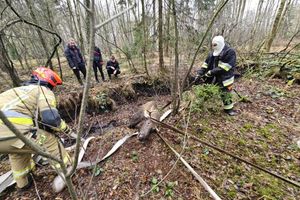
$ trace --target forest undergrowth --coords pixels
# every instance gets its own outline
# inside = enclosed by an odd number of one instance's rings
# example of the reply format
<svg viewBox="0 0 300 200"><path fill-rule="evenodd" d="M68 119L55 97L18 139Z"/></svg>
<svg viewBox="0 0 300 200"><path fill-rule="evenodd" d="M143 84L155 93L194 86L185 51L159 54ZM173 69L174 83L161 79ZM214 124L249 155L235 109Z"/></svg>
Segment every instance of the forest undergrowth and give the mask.
<svg viewBox="0 0 300 200"><path fill-rule="evenodd" d="M201 85L195 86L189 91L194 94L194 98L185 98L181 105L187 105L178 115L169 117L166 122L195 136L273 172L300 183L300 149L296 142L300 139L300 109L299 84L288 85L284 80L275 78L267 79L258 74L249 73L237 80L235 87L237 92L248 100L247 102L241 101L240 97L234 94L235 108L238 112L238 116L230 117L224 114L221 109L222 103L215 88L207 86L205 91ZM176 161L176 156L170 151L157 134L153 133L147 141L141 142L135 137L126 142L112 157L92 168L78 170L73 178L74 183L80 197L90 199L212 199L209 195L185 167L182 163ZM160 127L159 132L178 152L182 152L183 157L212 188L222 199L296 199L300 194L300 189L199 143L190 138L186 139L174 132ZM86 154L84 160L91 161L106 154L117 140L137 130L127 128L128 120L142 103L155 99L161 107L172 98L166 93L162 94L158 92L142 93L140 88L139 93L132 99L123 98L121 102L116 102L114 111L107 110L98 114L92 113L86 116L85 125L85 132L92 125L104 126L114 120L115 124L105 131L95 128L90 135L97 137L90 144ZM59 194L53 193L49 188L56 173L49 167L38 167L36 172L35 186L41 199L69 199L67 189ZM1 199L38 199L35 187L24 193L19 193L15 188L11 188L2 194ZM93 83L93 90L97 90L104 86L119 85L124 85L126 74L119 79L99 84ZM57 91L60 99L64 99L68 90L78 90L68 80L73 76L66 74L67 82L61 91ZM8 160L2 160L1 165L1 173L5 172L9 169ZM206 92L210 93L205 99L201 99ZM74 121L68 124L74 127ZM183 149L183 143L187 143ZM169 173L168 177L162 178ZM162 183L158 184L162 179Z"/></svg>

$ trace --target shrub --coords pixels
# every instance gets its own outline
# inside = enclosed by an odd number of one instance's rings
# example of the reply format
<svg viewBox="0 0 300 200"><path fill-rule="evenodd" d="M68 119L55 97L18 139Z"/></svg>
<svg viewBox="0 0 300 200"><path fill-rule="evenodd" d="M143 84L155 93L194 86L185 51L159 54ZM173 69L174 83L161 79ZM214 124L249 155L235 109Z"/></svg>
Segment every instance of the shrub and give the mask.
<svg viewBox="0 0 300 200"><path fill-rule="evenodd" d="M221 97L220 99L221 94L219 86L214 85L210 84L204 84L202 85L197 85L192 87L191 91L188 91L183 94L183 100L186 101L191 101L191 111L195 113L208 112L218 112L222 108L222 104Z"/></svg>

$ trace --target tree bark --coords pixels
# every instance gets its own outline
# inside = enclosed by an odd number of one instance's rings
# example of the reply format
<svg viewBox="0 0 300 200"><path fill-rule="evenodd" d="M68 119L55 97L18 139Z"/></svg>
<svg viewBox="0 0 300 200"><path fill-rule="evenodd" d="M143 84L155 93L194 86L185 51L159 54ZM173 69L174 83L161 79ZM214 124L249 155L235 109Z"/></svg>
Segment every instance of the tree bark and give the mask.
<svg viewBox="0 0 300 200"><path fill-rule="evenodd" d="M271 32L270 32L266 42L265 45L264 50L267 52L269 52L272 45L274 39L275 39L278 29L280 20L283 16L282 17L284 7L285 7L286 0L281 0L280 3L280 5L275 18L272 28Z"/></svg>
<svg viewBox="0 0 300 200"><path fill-rule="evenodd" d="M44 38L41 31L38 29L37 28L37 32L42 45L45 53L45 55L49 60L50 55L49 50L46 43L47 43ZM32 2L29 0L25 0L28 8L29 8L29 12L32 19L35 24L39 24L36 16L32 7ZM52 61L50 59L49 65L52 70L53 68Z"/></svg>
<svg viewBox="0 0 300 200"><path fill-rule="evenodd" d="M172 103L173 113L174 115L177 114L180 103L179 93L178 80L178 74L179 60L178 45L179 35L178 31L177 22L176 7L175 0L172 0L172 9L174 25L175 33L175 51L174 49L175 55L174 74L173 86L172 93Z"/></svg>
<svg viewBox="0 0 300 200"><path fill-rule="evenodd" d="M163 48L163 5L163 0L158 0L158 8L159 12L158 21L158 34L159 42L158 40L159 56L159 68L161 73L164 74L165 72L164 60L163 55L164 57Z"/></svg>
<svg viewBox="0 0 300 200"><path fill-rule="evenodd" d="M12 81L14 87L16 87L20 85L21 81L19 77L16 73L16 71L13 64L10 60L6 50L5 47L3 40L3 32L0 32L0 60L1 60L0 64L0 68L4 71L8 73Z"/></svg>
<svg viewBox="0 0 300 200"><path fill-rule="evenodd" d="M85 51L84 42L83 35L81 27L82 27L81 22L81 17L79 9L76 0L73 0L73 3L75 7L75 13L76 13L75 15L77 23L78 33L79 37L78 39L80 47L80 49L82 53L83 56L85 56Z"/></svg>
<svg viewBox="0 0 300 200"><path fill-rule="evenodd" d="M142 6L142 18L143 34L144 41L143 46L143 59L145 71L148 77L149 75L149 73L147 67L147 60L146 56L147 41L148 41L147 38L146 30L145 15L145 4L144 0L141 0Z"/></svg>

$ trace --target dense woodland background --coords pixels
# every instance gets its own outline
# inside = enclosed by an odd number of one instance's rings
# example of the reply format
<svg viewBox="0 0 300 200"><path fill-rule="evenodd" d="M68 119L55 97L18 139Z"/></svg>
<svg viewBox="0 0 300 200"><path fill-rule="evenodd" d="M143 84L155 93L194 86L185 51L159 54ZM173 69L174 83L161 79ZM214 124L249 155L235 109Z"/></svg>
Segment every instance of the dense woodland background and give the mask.
<svg viewBox="0 0 300 200"><path fill-rule="evenodd" d="M244 0L220 1L216 0L194 1L190 0L170 1L157 0L147 1L114 1L95 1L95 24L99 24L136 3L136 7L130 10L114 20L97 30L95 34L95 44L100 47L106 59L112 54L116 54L117 58L124 58L124 64L134 71L138 70L144 72L151 71L151 64L158 64L153 58L153 54L160 53L159 65L161 70L166 69L173 71L172 65L175 59L176 40L178 42L179 67L184 68L190 65L194 57L203 59L210 47L210 41L212 37L219 34L223 35L228 43L238 51L240 65L244 64L242 59L249 54L256 56L262 52L281 52L292 49L291 53L297 49L299 42L299 0L250 1ZM88 43L87 39L89 20L85 7L91 3L87 1L66 0L62 1L37 1L33 0L15 1L7 1L1 0L1 58L4 62L1 66L1 77L8 73L15 84L19 82L18 74L29 71L37 65L45 65L48 58L54 56L49 65L58 70L58 60L64 62L63 50L67 40L71 37L75 38L84 54L88 56ZM52 56L54 46L58 43L60 37L62 41ZM176 17L173 17L172 3L175 3ZM197 49L204 36L204 41L200 49L201 55ZM222 9L213 20L214 15L222 5ZM202 64L200 62L196 62L197 67ZM25 24L23 20L30 22Z"/></svg>
<svg viewBox="0 0 300 200"><path fill-rule="evenodd" d="M104 155L118 139L133 131L127 128L128 120L142 103L153 100L163 104L170 101L174 112L167 122L175 127L189 131L193 135L296 182L299 186L300 140L300 96L300 0L114 0L0 0L0 92L18 85L28 79L35 66L47 66L58 72L65 82L55 93L58 98L58 107L62 116L77 134L77 144L82 136L97 135L90 148L85 159L90 161ZM57 199L143 199L212 199L209 195L190 173L177 159L157 135L151 135L149 142L143 143L132 139L115 155L105 163L94 168L77 170L74 176L68 176L74 187L57 194L48 189L56 173L49 167L45 170L39 169L37 173L43 178L36 180L36 186L23 197L14 190L0 195L5 199L28 198ZM175 134L169 130L161 128L159 132L171 143L223 199L299 199L300 192L299 187L276 178L240 162L195 141ZM213 87L188 87L190 91L184 91L210 50L211 38L217 35L223 35L225 39L237 52L237 64L236 77L240 77L235 85L237 92L234 98L239 115L233 118L223 115L218 90ZM100 47L105 62L114 54L121 65L121 75L119 79L97 84L91 71L93 50L93 44ZM87 62L88 74L85 86L80 86L68 65L63 52L69 38L75 38ZM3 159L0 166L1 173L9 170L8 160ZM106 133L101 127L109 129ZM112 121L118 125L111 126Z"/></svg>

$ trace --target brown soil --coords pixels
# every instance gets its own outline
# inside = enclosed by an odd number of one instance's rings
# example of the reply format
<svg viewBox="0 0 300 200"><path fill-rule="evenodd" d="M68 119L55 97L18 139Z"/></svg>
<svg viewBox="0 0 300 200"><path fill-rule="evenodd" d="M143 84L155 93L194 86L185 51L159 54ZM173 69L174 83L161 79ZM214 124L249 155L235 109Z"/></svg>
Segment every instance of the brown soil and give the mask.
<svg viewBox="0 0 300 200"><path fill-rule="evenodd" d="M243 95L247 95L254 103L246 103L238 102L235 107L239 112L239 116L231 117L225 116L221 111L214 114L208 113L192 114L189 123L189 132L204 140L223 148L237 155L277 173L299 182L300 149L294 146L296 139L300 139L299 123L300 119L300 99L299 95L300 85L295 85L287 88L281 80L272 80L268 82L262 82L256 79L238 81L235 88ZM159 137L154 132L148 140L142 143L135 137L130 138L118 151L105 161L97 165L97 170L101 173L93 177L93 169L79 169L73 177L74 184L81 199L212 199L182 163L176 161L176 157ZM300 195L300 189L272 177L264 173L189 139L184 151L183 156L222 199L297 199ZM92 123L105 124L112 120L116 120L118 126L102 134L96 135L101 131L95 131L96 139L92 140L84 159L86 161L93 160L106 154L116 141L128 134L137 131L127 128L128 119L140 105L150 100L157 100L161 106L171 97L158 95L150 97L139 96L136 101L128 101L118 106L116 111L94 116L90 115L86 117L86 129ZM58 194L53 193L50 186L55 174L49 167L44 166L37 169L36 187L41 199L70 199L67 189ZM3 193L1 199L39 199L33 186L28 192L20 193L13 188ZM182 152L183 136L160 127L160 132L178 152ZM188 113L185 109L177 116L168 118L167 122L183 130ZM147 193L154 184L150 182L155 178L159 181L171 170L172 170L165 180L158 186L158 190ZM1 162L1 172L5 172L9 168L7 160ZM279 89L285 93L276 97L272 92L274 88ZM176 185L172 187L167 187L172 181ZM168 196L166 191L171 191L172 195Z"/></svg>

